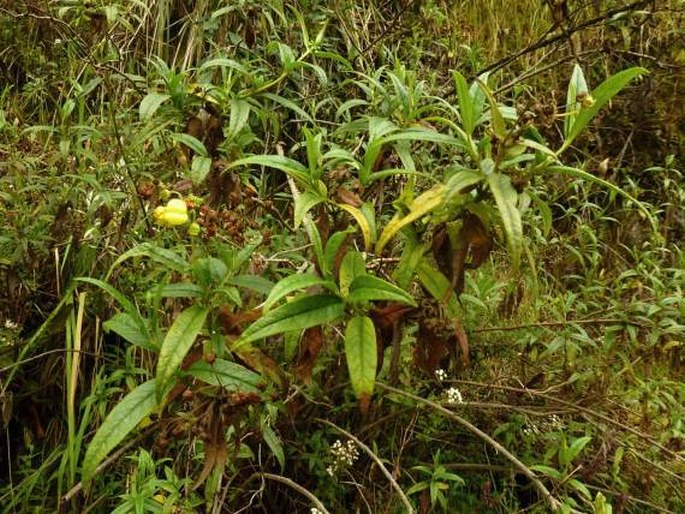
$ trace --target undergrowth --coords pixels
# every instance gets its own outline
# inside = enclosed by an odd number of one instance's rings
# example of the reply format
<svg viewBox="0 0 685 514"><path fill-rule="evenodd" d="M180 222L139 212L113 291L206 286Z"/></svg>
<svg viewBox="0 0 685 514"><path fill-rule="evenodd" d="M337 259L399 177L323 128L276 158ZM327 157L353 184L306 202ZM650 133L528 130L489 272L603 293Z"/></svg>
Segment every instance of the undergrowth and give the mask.
<svg viewBox="0 0 685 514"><path fill-rule="evenodd" d="M680 512L684 507L682 346L685 340L682 150L682 14L680 2L334 2L38 1L0 2L0 278L0 404L4 432L0 464L0 504L5 512L595 512Z"/></svg>

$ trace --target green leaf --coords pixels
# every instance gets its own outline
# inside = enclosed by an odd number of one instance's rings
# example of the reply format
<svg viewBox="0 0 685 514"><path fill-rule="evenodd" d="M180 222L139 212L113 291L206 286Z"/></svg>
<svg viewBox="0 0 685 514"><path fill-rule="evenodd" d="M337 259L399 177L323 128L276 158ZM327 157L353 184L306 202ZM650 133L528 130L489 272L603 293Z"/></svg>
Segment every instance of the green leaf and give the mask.
<svg viewBox="0 0 685 514"><path fill-rule="evenodd" d="M451 287L450 281L445 276L445 275L432 265L424 256L420 261L416 269L418 278L421 283L436 300L443 301L447 292ZM453 291L448 298L446 303L447 311L450 316L455 317L459 315L459 309L457 299Z"/></svg>
<svg viewBox="0 0 685 514"><path fill-rule="evenodd" d="M486 177L490 189L495 199L501 218L509 249L510 256L512 263L513 272L517 273L520 262L523 245L523 231L520 211L517 206L518 200L518 194L511 184L510 178L505 175L497 173L492 173Z"/></svg>
<svg viewBox="0 0 685 514"><path fill-rule="evenodd" d="M406 229L402 233L404 236L404 247L399 261L392 275L393 280L401 287L408 288L413 277L417 266L426 250L426 246L420 242L418 237L412 230Z"/></svg>
<svg viewBox="0 0 685 514"><path fill-rule="evenodd" d="M377 362L376 334L374 324L368 316L355 316L348 321L345 334L345 352L351 384L356 396L360 401L368 403L374 387L376 374Z"/></svg>
<svg viewBox="0 0 685 514"><path fill-rule="evenodd" d="M582 107L568 133L562 146L557 152L558 155L568 148L575 139L589 123L596 113L633 79L649 72L645 68L637 67L633 67L615 74L609 77L592 92L594 103L589 107Z"/></svg>
<svg viewBox="0 0 685 514"><path fill-rule="evenodd" d="M151 414L158 406L155 398L156 382L154 379L142 384L134 389L121 400L107 416L88 446L84 457L82 469L82 482L88 482L94 475L97 467L113 448L117 446L143 419Z"/></svg>
<svg viewBox="0 0 685 514"><path fill-rule="evenodd" d="M105 280L107 280L115 268L123 262L128 259L141 256L149 257L154 261L174 271L183 273L187 271L190 265L182 256L175 252L158 246L152 243L142 243L121 255L112 265L109 270Z"/></svg>
<svg viewBox="0 0 685 514"><path fill-rule="evenodd" d="M245 274L247 275L238 275L228 279L227 284L243 288L250 289L264 295L269 294L274 285L271 281L261 276Z"/></svg>
<svg viewBox="0 0 685 514"><path fill-rule="evenodd" d="M561 480L563 477L562 473L556 469L549 466L543 465L530 465L530 470L539 472L554 479Z"/></svg>
<svg viewBox="0 0 685 514"><path fill-rule="evenodd" d="M416 303L410 294L398 287L380 278L369 275L362 275L356 277L349 286L349 293L346 298L347 302L355 304L383 300L404 303L409 305L416 306Z"/></svg>
<svg viewBox="0 0 685 514"><path fill-rule="evenodd" d="M488 86L483 81L479 81L478 83L482 91L485 95L490 105L490 116L491 124L494 134L500 139L504 139L507 134L505 121L500 106Z"/></svg>
<svg viewBox="0 0 685 514"><path fill-rule="evenodd" d="M409 213L405 216L401 217L397 215L388 223L382 233L376 246L376 253L380 254L387 243L393 238L395 234L405 226L420 218L444 204L446 189L446 185L440 184L426 191L413 200L409 206Z"/></svg>
<svg viewBox="0 0 685 514"><path fill-rule="evenodd" d="M230 114L228 128L226 136L229 140L235 138L240 131L244 128L247 123L250 113L250 105L246 100L233 98L230 103Z"/></svg>
<svg viewBox="0 0 685 514"><path fill-rule="evenodd" d="M307 212L317 205L327 200L327 196L322 195L317 192L311 191L307 191L300 194L295 197L294 218L294 228L298 230Z"/></svg>
<svg viewBox="0 0 685 514"><path fill-rule="evenodd" d="M463 129L467 136L471 137L476 126L477 116L473 99L470 94L466 80L462 74L455 70L453 74L459 105L459 111L461 118Z"/></svg>
<svg viewBox="0 0 685 514"><path fill-rule="evenodd" d="M103 323L103 328L107 331L112 331L127 341L135 345L148 350L157 352L158 348L151 341L147 330L141 327L141 320L135 318L125 311L114 315L110 319Z"/></svg>
<svg viewBox="0 0 685 514"><path fill-rule="evenodd" d="M309 185L310 182L308 169L296 160L284 156L274 155L255 155L234 161L228 164L226 168L229 169L241 166L253 165L259 165L279 169L294 179L305 185Z"/></svg>
<svg viewBox="0 0 685 514"><path fill-rule="evenodd" d="M205 383L215 386L224 388L230 391L257 393L262 382L262 377L258 374L237 363L221 359L217 359L211 364L201 359L188 368L186 373Z"/></svg>
<svg viewBox="0 0 685 514"><path fill-rule="evenodd" d="M211 170L212 160L210 157L206 157L198 155L194 156L191 164L190 177L191 180L194 185L198 185L202 183L205 179L208 174Z"/></svg>
<svg viewBox="0 0 685 514"><path fill-rule="evenodd" d="M464 170L460 170L449 179L446 184L446 199L448 200L462 193L462 191L477 184L483 180L483 175L480 171Z"/></svg>
<svg viewBox="0 0 685 514"><path fill-rule="evenodd" d="M358 277L366 274L366 266L364 257L360 252L353 250L349 250L345 255L342 261L339 272L339 288L341 293L344 297L348 295L350 286L354 279Z"/></svg>
<svg viewBox="0 0 685 514"><path fill-rule="evenodd" d="M331 276L334 266L336 257L341 247L348 235L354 233L355 231L354 227L349 227L345 230L336 232L329 237L326 243L324 252L325 270L325 276Z"/></svg>
<svg viewBox="0 0 685 514"><path fill-rule="evenodd" d="M184 133L171 134L172 139L188 147L194 152L200 156L207 157L208 153L203 143L192 135Z"/></svg>
<svg viewBox="0 0 685 514"><path fill-rule="evenodd" d="M152 93L148 93L141 102L139 108L139 115L142 120L146 120L153 116L160 106L172 96L168 94Z"/></svg>
<svg viewBox="0 0 685 514"><path fill-rule="evenodd" d="M163 393L171 381L197 337L203 326L209 310L199 305L193 305L182 312L178 315L169 330L162 344L158 360L156 373L157 387L157 397L160 401Z"/></svg>
<svg viewBox="0 0 685 514"><path fill-rule="evenodd" d="M567 459L570 464L580 453L583 449L592 439L592 437L586 436L575 439L568 449L567 452Z"/></svg>
<svg viewBox="0 0 685 514"><path fill-rule="evenodd" d="M196 284L184 282L178 283L164 284L153 287L150 291L151 294L163 298L196 298L201 296L203 292L202 288Z"/></svg>
<svg viewBox="0 0 685 514"><path fill-rule="evenodd" d="M291 110L300 116L305 120L309 122L314 123L313 118L305 111L294 102L285 98L281 96L270 93L263 93L260 95L277 103L286 108Z"/></svg>
<svg viewBox="0 0 685 514"><path fill-rule="evenodd" d="M261 420L261 428L262 436L268 447L269 447L276 458L282 470L285 468L285 459L284 450L280 438L276 434L270 425L266 423L264 419Z"/></svg>
<svg viewBox="0 0 685 514"><path fill-rule="evenodd" d="M564 121L564 138L568 139L570 133L577 116L579 110L581 106L577 99L579 95L588 95L589 93L587 84L581 67L576 63L574 67L567 91L566 105L566 109Z"/></svg>
<svg viewBox="0 0 685 514"><path fill-rule="evenodd" d="M235 348L243 344L277 334L295 330L300 330L333 322L343 317L345 310L343 300L333 295L319 294L321 295L305 296L285 304L267 313L247 328L234 343L233 347Z"/></svg>
<svg viewBox="0 0 685 514"><path fill-rule="evenodd" d="M301 274L297 273L288 276L278 281L273 288L263 305L263 312L266 313L280 300L293 292L316 286L323 286L334 292L337 288L333 282L310 273Z"/></svg>

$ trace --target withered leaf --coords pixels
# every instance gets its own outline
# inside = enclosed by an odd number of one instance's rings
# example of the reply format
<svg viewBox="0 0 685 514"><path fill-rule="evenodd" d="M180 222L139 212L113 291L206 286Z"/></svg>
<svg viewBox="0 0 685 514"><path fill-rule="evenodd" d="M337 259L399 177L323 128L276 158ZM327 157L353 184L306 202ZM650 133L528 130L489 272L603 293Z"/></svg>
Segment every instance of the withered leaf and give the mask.
<svg viewBox="0 0 685 514"><path fill-rule="evenodd" d="M304 331L300 343L300 351L298 361L294 369L295 373L305 384L310 385L311 383L312 370L318 355L323 345L323 332L321 327L313 327Z"/></svg>
<svg viewBox="0 0 685 514"><path fill-rule="evenodd" d="M357 193L348 190L345 188L341 187L337 189L336 196L340 202L358 208L362 206L363 202Z"/></svg>

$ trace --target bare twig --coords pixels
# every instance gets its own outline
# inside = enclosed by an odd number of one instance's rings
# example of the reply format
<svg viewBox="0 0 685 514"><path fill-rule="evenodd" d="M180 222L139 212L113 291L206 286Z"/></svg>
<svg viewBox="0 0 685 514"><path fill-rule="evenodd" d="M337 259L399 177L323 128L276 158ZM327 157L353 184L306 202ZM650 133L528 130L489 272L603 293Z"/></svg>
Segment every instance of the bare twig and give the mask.
<svg viewBox="0 0 685 514"><path fill-rule="evenodd" d="M641 0L625 6L607 11L601 15L586 21L552 36L548 36L549 32L536 42L526 47L514 54L508 56L493 63L478 71L476 76L497 70L507 65L523 56L560 41L568 39L574 33L603 22L618 14L627 12L644 7L648 4L648 0Z"/></svg>
<svg viewBox="0 0 685 514"><path fill-rule="evenodd" d="M247 482L254 478L263 478L279 482L285 484L309 499L322 514L330 514L321 501L312 493L305 488L288 478L283 476L274 474L261 472L262 473L256 473L249 478Z"/></svg>

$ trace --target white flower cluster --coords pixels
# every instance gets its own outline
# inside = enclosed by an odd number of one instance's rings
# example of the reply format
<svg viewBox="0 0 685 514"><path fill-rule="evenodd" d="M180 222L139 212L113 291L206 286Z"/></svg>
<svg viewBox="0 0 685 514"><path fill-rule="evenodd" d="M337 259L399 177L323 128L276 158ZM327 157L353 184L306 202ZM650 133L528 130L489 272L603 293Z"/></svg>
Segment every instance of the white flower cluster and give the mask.
<svg viewBox="0 0 685 514"><path fill-rule="evenodd" d="M444 381L447 377L447 372L443 369L436 369L434 373L436 377L439 381Z"/></svg>
<svg viewBox="0 0 685 514"><path fill-rule="evenodd" d="M6 329L11 330L16 330L19 328L17 323L16 323L9 319L6 319L4 325Z"/></svg>
<svg viewBox="0 0 685 514"><path fill-rule="evenodd" d="M452 404L460 404L464 403L462 395L458 388L452 387L445 391L446 398L447 403Z"/></svg>
<svg viewBox="0 0 685 514"><path fill-rule="evenodd" d="M323 512L316 507L312 507L310 510L310 514L323 514Z"/></svg>
<svg viewBox="0 0 685 514"><path fill-rule="evenodd" d="M326 471L331 476L335 476L340 469L346 468L352 466L359 456L359 452L355 444L352 440L349 440L344 443L338 438L329 450L334 460L333 464L327 467Z"/></svg>

